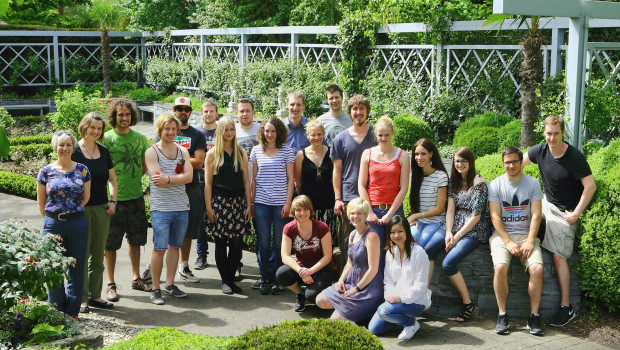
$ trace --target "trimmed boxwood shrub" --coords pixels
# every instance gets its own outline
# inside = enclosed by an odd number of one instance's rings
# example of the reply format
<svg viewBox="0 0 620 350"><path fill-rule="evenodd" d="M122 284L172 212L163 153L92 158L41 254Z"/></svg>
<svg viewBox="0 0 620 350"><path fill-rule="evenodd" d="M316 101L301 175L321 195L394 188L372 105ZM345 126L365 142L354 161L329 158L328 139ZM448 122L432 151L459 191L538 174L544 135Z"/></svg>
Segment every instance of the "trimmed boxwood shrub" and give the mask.
<svg viewBox="0 0 620 350"><path fill-rule="evenodd" d="M521 139L521 120L516 119L508 123L499 129L498 136L500 140L500 144L497 150L501 152L505 148L509 146L514 146L519 147Z"/></svg>
<svg viewBox="0 0 620 350"><path fill-rule="evenodd" d="M42 122L47 121L47 116L45 115L35 115L31 116L18 116L14 117L15 123L17 125L29 126L33 124L41 123Z"/></svg>
<svg viewBox="0 0 620 350"><path fill-rule="evenodd" d="M26 175L15 174L10 172L0 171L0 192L6 193L14 195L31 199L36 199L36 193L37 183L35 178L30 176Z"/></svg>
<svg viewBox="0 0 620 350"><path fill-rule="evenodd" d="M10 154L11 158L17 162L21 161L23 159L32 159L37 158L46 157L53 153L53 147L49 142L44 144L28 144L22 145L10 146Z"/></svg>
<svg viewBox="0 0 620 350"><path fill-rule="evenodd" d="M393 139L394 145L404 150L410 150L414 143L421 138L432 138L432 131L426 122L416 117L406 114L398 114L394 119L394 123L395 133Z"/></svg>
<svg viewBox="0 0 620 350"><path fill-rule="evenodd" d="M618 240L618 226L620 222L620 163L618 159L620 155L620 139L615 139L606 147L593 154L588 160L592 170L597 186L597 190L590 207L581 217L582 227L582 234L579 240L580 252L580 258L578 269L581 275L580 283L582 290L589 298L598 299L612 312L620 309L620 260L617 255L620 250L620 240Z"/></svg>
<svg viewBox="0 0 620 350"><path fill-rule="evenodd" d="M37 144L51 144L52 135L37 135L35 136L22 136L11 138L9 140L11 145L14 146L20 145Z"/></svg>
<svg viewBox="0 0 620 350"><path fill-rule="evenodd" d="M486 113L478 115L465 121L460 127L456 130L454 138L454 145L461 144L460 138L465 134L472 130L482 127L489 127L500 128L510 122L514 120L514 118L508 115L492 112L486 112Z"/></svg>
<svg viewBox="0 0 620 350"><path fill-rule="evenodd" d="M349 322L326 319L310 319L306 320L285 321L274 326L252 330L240 337L234 339L228 344L227 349L301 349L309 350L314 349L320 350L327 349L369 350L374 349L383 349L383 345L378 338L373 335L366 329Z"/></svg>
<svg viewBox="0 0 620 350"><path fill-rule="evenodd" d="M500 142L498 135L499 129L494 127L477 127L461 135L457 143L455 138L455 148L466 146L472 149L475 157L478 157L496 152L499 146Z"/></svg>
<svg viewBox="0 0 620 350"><path fill-rule="evenodd" d="M160 327L162 328L144 330L131 339L119 342L108 347L105 349L124 350L138 350L142 349L146 350L157 349L164 347L169 350L204 349L211 349L215 350L225 348L226 344L230 342L231 338L207 336L182 332L173 328L167 327Z"/></svg>

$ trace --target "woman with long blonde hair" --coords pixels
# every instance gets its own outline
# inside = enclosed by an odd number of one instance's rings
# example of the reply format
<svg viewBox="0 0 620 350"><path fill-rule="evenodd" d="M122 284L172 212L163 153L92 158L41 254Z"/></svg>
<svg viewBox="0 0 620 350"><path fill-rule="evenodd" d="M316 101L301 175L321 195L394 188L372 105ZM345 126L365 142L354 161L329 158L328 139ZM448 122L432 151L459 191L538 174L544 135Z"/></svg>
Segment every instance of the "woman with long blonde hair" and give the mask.
<svg viewBox="0 0 620 350"><path fill-rule="evenodd" d="M224 116L217 123L214 148L208 151L206 157L205 175L206 229L214 235L215 241L215 259L222 283L221 290L225 294L241 293L241 288L234 283L235 274L241 258L241 246L244 235L251 233L250 220L252 213L251 209L250 188L248 169L248 159L246 151L237 144L235 125L233 120L228 116Z"/></svg>

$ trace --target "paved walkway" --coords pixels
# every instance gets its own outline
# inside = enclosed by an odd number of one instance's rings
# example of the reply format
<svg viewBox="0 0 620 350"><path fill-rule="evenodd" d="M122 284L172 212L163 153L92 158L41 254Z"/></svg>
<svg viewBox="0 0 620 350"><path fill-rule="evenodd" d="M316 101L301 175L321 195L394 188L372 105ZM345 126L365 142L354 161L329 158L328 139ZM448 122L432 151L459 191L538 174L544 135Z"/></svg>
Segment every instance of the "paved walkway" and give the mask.
<svg viewBox="0 0 620 350"><path fill-rule="evenodd" d="M331 312L310 306L302 313L293 312L294 295L288 290L277 296L262 296L249 285L259 278L255 254L246 252L243 257L244 267L243 271L244 279L239 284L244 291L242 295L227 296L221 293L219 275L214 265L213 254L209 256L209 268L194 273L201 279L200 283L177 282L181 289L188 293L188 297L183 299L165 297L166 305L157 306L150 303L147 293L130 289L130 264L124 246L118 255L116 280L124 288L119 291L121 298L112 311L101 310L102 314L124 320L128 325L147 328L166 326L174 327L186 332L217 336L238 336L253 328L277 323L285 319L292 320L306 318L328 318ZM545 337L534 337L525 328L526 321L522 319L512 319L513 332L507 336L499 336L494 333L494 320L477 319L464 325L457 324L452 320L434 317L420 318L421 328L412 340L400 343L395 340L400 330L395 327L381 339L386 349L423 346L429 349L581 349L607 349L600 345L567 335L547 327ZM21 198L0 193L0 222L14 216L27 219L33 226L42 227L42 219L38 212L36 201ZM141 267L145 266L150 256L151 243L142 250ZM192 264L195 259L195 249L189 259ZM149 228L149 238L153 234Z"/></svg>

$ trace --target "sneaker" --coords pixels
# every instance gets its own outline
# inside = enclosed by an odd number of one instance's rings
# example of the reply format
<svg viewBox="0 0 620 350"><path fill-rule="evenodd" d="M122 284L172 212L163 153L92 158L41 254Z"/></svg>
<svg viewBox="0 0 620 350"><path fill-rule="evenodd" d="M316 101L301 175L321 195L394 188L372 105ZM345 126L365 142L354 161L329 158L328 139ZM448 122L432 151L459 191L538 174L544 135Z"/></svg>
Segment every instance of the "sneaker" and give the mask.
<svg viewBox="0 0 620 350"><path fill-rule="evenodd" d="M221 289L222 293L229 295L232 295L233 293L233 291L231 287L225 283L224 282L221 286Z"/></svg>
<svg viewBox="0 0 620 350"><path fill-rule="evenodd" d="M259 291L260 293L264 295L269 294L271 293L271 289L272 287L271 283L264 281L260 284Z"/></svg>
<svg viewBox="0 0 620 350"><path fill-rule="evenodd" d="M144 281L142 278L138 278L138 279L132 281L131 284L132 289L148 292L151 292L152 290L152 286Z"/></svg>
<svg viewBox="0 0 620 350"><path fill-rule="evenodd" d="M509 333L509 318L507 314L503 314L505 315L498 315L498 316L495 329L495 333L502 335L505 335Z"/></svg>
<svg viewBox="0 0 620 350"><path fill-rule="evenodd" d="M141 278L144 282L148 284L152 284L152 279L150 267L150 264L147 264L146 267L141 276Z"/></svg>
<svg viewBox="0 0 620 350"><path fill-rule="evenodd" d="M262 278L260 279L259 280L252 283L251 286L252 289L259 289L264 282Z"/></svg>
<svg viewBox="0 0 620 350"><path fill-rule="evenodd" d="M275 282L272 287L271 290L271 294L274 295L278 295L282 293L282 287L280 283L279 282Z"/></svg>
<svg viewBox="0 0 620 350"><path fill-rule="evenodd" d="M527 325L527 329L529 329L531 334L538 336L540 336L544 335L544 330L543 332L541 318L539 314L531 314L531 315L528 319Z"/></svg>
<svg viewBox="0 0 620 350"><path fill-rule="evenodd" d="M183 298L187 296L187 294L179 289L176 285L172 284L173 285L167 286L165 287L164 292L165 294L173 296L179 298Z"/></svg>
<svg viewBox="0 0 620 350"><path fill-rule="evenodd" d="M240 262L238 267L235 272L234 280L237 281L239 281L243 278L241 277L243 264Z"/></svg>
<svg viewBox="0 0 620 350"><path fill-rule="evenodd" d="M180 278L188 282L196 283L201 282L199 281L201 280L194 276L194 275L187 264L187 262L183 264L180 264L178 273Z"/></svg>
<svg viewBox="0 0 620 350"><path fill-rule="evenodd" d="M294 311L299 312L301 312L305 310L305 306L306 298L304 293L303 292L296 295L296 302L294 307Z"/></svg>
<svg viewBox="0 0 620 350"><path fill-rule="evenodd" d="M208 267L207 258L207 256L200 256L198 257L197 257L196 261L193 267L196 270L202 270Z"/></svg>
<svg viewBox="0 0 620 350"><path fill-rule="evenodd" d="M554 327L560 327L566 325L576 317L576 313L571 305L567 306L569 307L564 306L560 306L559 310L554 316L551 321L550 325Z"/></svg>
<svg viewBox="0 0 620 350"><path fill-rule="evenodd" d="M164 301L160 289L153 289L151 292L150 297L150 301L154 304L159 305L163 305L164 303Z"/></svg>
<svg viewBox="0 0 620 350"><path fill-rule="evenodd" d="M108 301L117 302L119 299L119 297L117 293L117 287L121 287L119 286L118 286L114 283L109 283L106 290L106 298Z"/></svg>
<svg viewBox="0 0 620 350"><path fill-rule="evenodd" d="M420 324L416 319L414 325L410 326L404 327L403 331L399 334L398 339L399 340L406 340L411 339L420 328Z"/></svg>

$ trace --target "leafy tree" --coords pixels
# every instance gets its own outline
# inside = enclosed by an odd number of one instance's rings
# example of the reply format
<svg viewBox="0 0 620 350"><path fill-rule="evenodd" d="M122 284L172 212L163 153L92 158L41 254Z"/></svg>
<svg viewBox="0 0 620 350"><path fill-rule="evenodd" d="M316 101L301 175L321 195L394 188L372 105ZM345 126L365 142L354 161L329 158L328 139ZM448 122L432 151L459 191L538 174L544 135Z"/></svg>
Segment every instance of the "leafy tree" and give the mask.
<svg viewBox="0 0 620 350"><path fill-rule="evenodd" d="M191 20L192 15L196 9L195 1L191 0L125 0L124 5L129 9L131 21L130 28L134 30L155 31L170 27L178 29L191 29L197 27Z"/></svg>
<svg viewBox="0 0 620 350"><path fill-rule="evenodd" d="M0 0L0 17L13 24L25 24L62 25L62 17L65 8L85 3L89 0Z"/></svg>

